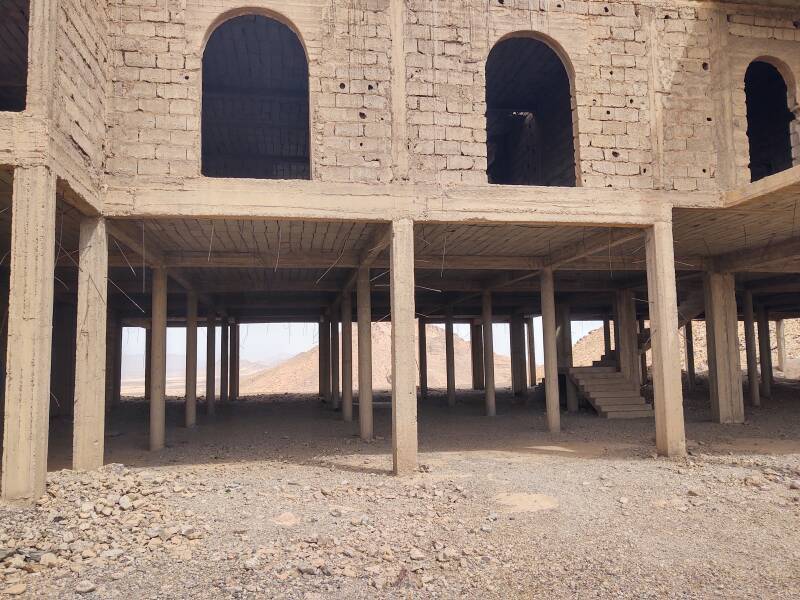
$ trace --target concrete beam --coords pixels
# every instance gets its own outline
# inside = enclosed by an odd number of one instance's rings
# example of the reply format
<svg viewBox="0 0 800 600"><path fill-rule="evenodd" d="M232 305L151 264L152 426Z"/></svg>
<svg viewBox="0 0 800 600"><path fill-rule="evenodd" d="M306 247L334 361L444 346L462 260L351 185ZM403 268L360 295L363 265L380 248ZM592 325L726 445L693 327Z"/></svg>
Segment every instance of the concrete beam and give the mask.
<svg viewBox="0 0 800 600"><path fill-rule="evenodd" d="M282 181L199 178L145 182L111 181L105 200L105 214L110 217L129 218L193 217L199 218L310 220L385 222L406 217L418 222L466 223L470 222L533 223L590 226L646 226L656 222L670 222L672 207L716 208L722 205L722 194L711 192L678 192L523 186L479 185L456 188L432 185L392 184L383 185L323 182L319 181Z"/></svg>
<svg viewBox="0 0 800 600"><path fill-rule="evenodd" d="M73 469L78 470L94 470L103 466L105 419L106 365L107 274L108 238L104 218L84 218L80 225L76 352L73 447Z"/></svg>
<svg viewBox="0 0 800 600"><path fill-rule="evenodd" d="M722 272L759 271L772 264L790 259L800 258L800 238L777 242L757 248L741 250L718 256L714 260L715 269Z"/></svg>

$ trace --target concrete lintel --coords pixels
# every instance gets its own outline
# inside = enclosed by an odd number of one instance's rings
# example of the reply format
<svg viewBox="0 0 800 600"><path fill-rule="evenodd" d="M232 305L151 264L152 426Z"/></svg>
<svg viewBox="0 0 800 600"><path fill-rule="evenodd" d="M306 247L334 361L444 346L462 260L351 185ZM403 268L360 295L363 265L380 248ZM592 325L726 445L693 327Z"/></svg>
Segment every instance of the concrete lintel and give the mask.
<svg viewBox="0 0 800 600"><path fill-rule="evenodd" d="M177 217L385 222L409 217L416 222L483 222L645 227L655 222L670 221L672 208L687 206L713 208L721 206L721 194L700 192L689 194L680 192L488 185L453 188L441 186L404 184L375 185L310 181L264 181L196 178L187 180L139 181L133 186L113 181L106 195L104 209L108 216L126 218Z"/></svg>

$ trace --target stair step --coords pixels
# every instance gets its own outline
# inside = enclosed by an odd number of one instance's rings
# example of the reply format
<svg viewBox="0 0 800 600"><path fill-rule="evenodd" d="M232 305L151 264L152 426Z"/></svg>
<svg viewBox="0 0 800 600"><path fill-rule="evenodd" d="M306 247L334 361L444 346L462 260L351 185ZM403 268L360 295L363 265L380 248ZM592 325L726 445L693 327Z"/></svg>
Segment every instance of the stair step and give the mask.
<svg viewBox="0 0 800 600"><path fill-rule="evenodd" d="M638 410L652 410L652 407L643 401L643 402L627 404L617 403L606 404L597 407L603 412L626 412Z"/></svg>
<svg viewBox="0 0 800 600"><path fill-rule="evenodd" d="M601 412L601 416L610 419L625 419L648 418L652 418L654 415L654 411L650 409L648 410L640 410L621 412L617 412L607 413Z"/></svg>
<svg viewBox="0 0 800 600"><path fill-rule="evenodd" d="M631 388L625 389L614 388L600 389L589 387L580 386L587 394L597 398L620 397L641 397L639 390Z"/></svg>
<svg viewBox="0 0 800 600"><path fill-rule="evenodd" d="M599 372L597 373L606 372L616 372L615 368L610 366L606 367L598 367L588 366L586 367L571 367L569 371L573 373L590 372Z"/></svg>
<svg viewBox="0 0 800 600"><path fill-rule="evenodd" d="M593 404L598 407L603 409L608 406L616 406L625 405L630 406L641 405L645 405L646 401L640 397L610 397L608 398L592 398Z"/></svg>

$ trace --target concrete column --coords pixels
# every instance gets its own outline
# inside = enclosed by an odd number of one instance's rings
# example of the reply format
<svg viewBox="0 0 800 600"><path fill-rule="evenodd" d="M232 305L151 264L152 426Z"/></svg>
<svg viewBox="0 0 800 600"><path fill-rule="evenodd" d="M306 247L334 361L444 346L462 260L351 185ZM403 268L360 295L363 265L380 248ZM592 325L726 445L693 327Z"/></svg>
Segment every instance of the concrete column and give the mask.
<svg viewBox="0 0 800 600"><path fill-rule="evenodd" d="M527 391L527 375L525 341L525 323L522 314L516 313L511 316L509 327L512 373L512 386L514 395L519 396L524 395Z"/></svg>
<svg viewBox="0 0 800 600"><path fill-rule="evenodd" d="M549 431L555 433L560 432L560 397L558 379L558 360L556 316L553 272L551 268L544 268L541 272L541 299L545 377L545 389L547 418Z"/></svg>
<svg viewBox="0 0 800 600"><path fill-rule="evenodd" d="M150 400L151 380L151 368L152 360L151 356L152 344L152 340L151 327L147 327L145 330L145 390L144 394L145 400Z"/></svg>
<svg viewBox="0 0 800 600"><path fill-rule="evenodd" d="M714 393L712 397L712 413L715 421L721 423L744 423L744 413L738 331L738 317L735 293L735 282L733 273L707 272L706 277L709 294L711 326L710 330L713 336L713 343L709 345L709 355L713 348L714 359Z"/></svg>
<svg viewBox="0 0 800 600"><path fill-rule="evenodd" d="M392 239L390 249L390 279L392 346L392 425L393 469L395 474L406 474L417 471L417 456L418 450L416 380L414 357L415 333L414 329L415 309L414 248L413 221L409 218L392 223Z"/></svg>
<svg viewBox="0 0 800 600"><path fill-rule="evenodd" d="M333 314L330 322L331 330L331 392L332 406L333 410L339 410L340 400L340 383L339 378L340 374L339 365L339 323L337 318Z"/></svg>
<svg viewBox="0 0 800 600"><path fill-rule="evenodd" d="M638 351L638 339L635 303L633 291L627 289L617 291L616 300L616 316L615 323L618 334L617 357L620 370L627 379L636 385L640 385L640 367Z"/></svg>
<svg viewBox="0 0 800 600"><path fill-rule="evenodd" d="M320 357L320 378L321 396L324 402L331 403L331 325L329 317L323 316L320 325L319 351Z"/></svg>
<svg viewBox="0 0 800 600"><path fill-rule="evenodd" d="M121 372L122 360L123 328L121 319L117 318L116 327L114 358L112 393L112 405L115 406L121 402Z"/></svg>
<svg viewBox="0 0 800 600"><path fill-rule="evenodd" d="M713 303L710 285L710 281L708 277L704 277L703 282L706 335L706 341L708 372L709 398L712 407L718 404L717 393L718 389L716 381L716 357L713 313Z"/></svg>
<svg viewBox="0 0 800 600"><path fill-rule="evenodd" d="M766 307L762 305L757 307L758 338L759 346L759 352L761 371L761 395L765 398L771 398L772 368L771 345L769 326L768 313Z"/></svg>
<svg viewBox="0 0 800 600"><path fill-rule="evenodd" d="M470 325L471 331L471 339L472 377L472 386L474 390L485 390L484 379L484 367L483 344L483 331L481 323L473 323Z"/></svg>
<svg viewBox="0 0 800 600"><path fill-rule="evenodd" d="M229 377L230 381L229 390L229 399L233 401L237 400L239 396L240 362L240 326L237 320L233 319L230 326L230 368Z"/></svg>
<svg viewBox="0 0 800 600"><path fill-rule="evenodd" d="M342 339L342 415L344 421L349 422L353 421L353 395L352 372L352 292L346 292L342 297L341 305Z"/></svg>
<svg viewBox="0 0 800 600"><path fill-rule="evenodd" d="M776 330L777 352L778 362L777 369L783 373L786 362L785 326L785 321L781 319L776 321Z"/></svg>
<svg viewBox="0 0 800 600"><path fill-rule="evenodd" d="M579 409L578 391L569 374L569 369L573 366L572 345L571 320L570 306L564 304L560 304L556 307L557 327L556 332L557 340L559 373L563 374L567 404L567 409L569 413L577 413Z"/></svg>
<svg viewBox="0 0 800 600"><path fill-rule="evenodd" d="M448 406L454 407L456 402L455 389L454 343L452 308L448 306L446 310L445 327L446 373L447 397Z"/></svg>
<svg viewBox="0 0 800 600"><path fill-rule="evenodd" d="M647 355L645 350L644 352L640 347L639 353L640 363L640 380L642 385L646 384L648 377ZM638 322L638 330L640 337L646 332L646 325L644 319L640 319Z"/></svg>
<svg viewBox="0 0 800 600"><path fill-rule="evenodd" d="M368 441L373 439L372 376L371 308L370 287L370 271L368 267L359 267L357 274L356 288L357 296L359 383L359 419L361 440Z"/></svg>
<svg viewBox="0 0 800 600"><path fill-rule="evenodd" d="M54 282L55 216L56 199L55 177L47 167L15 168L13 182L8 323L2 475L2 497L6 502L31 504L44 493L47 464Z"/></svg>
<svg viewBox="0 0 800 600"><path fill-rule="evenodd" d="M484 290L482 294L482 312L483 334L484 375L486 414L491 417L496 416L495 378L494 367L492 302L491 293L489 290Z"/></svg>
<svg viewBox="0 0 800 600"><path fill-rule="evenodd" d="M104 447L106 374L108 245L106 223L103 218L83 218L80 224L76 356L73 443L73 469L78 470L93 470L103 466Z"/></svg>
<svg viewBox="0 0 800 600"><path fill-rule="evenodd" d="M426 324L426 320L423 316L418 318L418 344L419 366L419 388L421 397L426 398L428 394L427 371L427 347Z"/></svg>
<svg viewBox="0 0 800 600"><path fill-rule="evenodd" d="M325 399L325 355L323 345L323 340L325 336L324 328L325 324L323 319L321 317L318 326L318 394L320 398Z"/></svg>
<svg viewBox="0 0 800 600"><path fill-rule="evenodd" d="M526 324L527 334L528 365L529 383L532 388L536 387L537 383L536 362L534 317L529 317Z"/></svg>
<svg viewBox="0 0 800 600"><path fill-rule="evenodd" d="M223 317L221 324L221 328L220 361L221 365L220 372L220 402L223 403L227 401L229 397L229 389L230 383L229 372L230 361L229 340L229 335L230 325L227 317Z"/></svg>
<svg viewBox="0 0 800 600"><path fill-rule="evenodd" d="M212 313L207 318L207 338L206 361L206 409L209 416L215 415L216 397L216 393L215 389L216 385L216 374L215 370L216 354L216 316Z"/></svg>
<svg viewBox="0 0 800 600"><path fill-rule="evenodd" d="M115 313L106 306L106 333L105 358L104 412L108 413L115 402L115 375L116 354L118 343L117 339L119 318ZM77 381L76 371L77 357L71 368L72 373L71 378ZM74 387L72 393L68 395L61 394L61 397L71 398L75 397ZM76 345L75 352L77 356L77 339L79 333L76 321ZM55 364L56 359L55 355L55 344L54 346L52 359ZM57 334L55 330L56 323L54 321L54 339L60 339L55 337ZM72 401L73 406L77 403ZM56 315L54 319L59 319Z"/></svg>
<svg viewBox="0 0 800 600"><path fill-rule="evenodd" d="M760 396L758 370L755 329L755 322L753 300L753 295L751 291L745 291L743 298L743 307L746 355L750 401L753 406L760 406Z"/></svg>
<svg viewBox="0 0 800 600"><path fill-rule="evenodd" d="M186 381L185 402L185 426L190 429L196 425L197 383L197 315L198 309L197 294L190 290L187 294L186 321L186 356L185 377Z"/></svg>
<svg viewBox="0 0 800 600"><path fill-rule="evenodd" d="M671 223L659 222L647 230L645 241L648 291L651 334L652 368L656 432L656 444L658 453L667 456L683 456L686 451L678 328L678 312L672 229Z"/></svg>
<svg viewBox="0 0 800 600"><path fill-rule="evenodd" d="M612 351L611 338L611 334L610 319L604 319L603 323L604 337L604 354L607 355Z"/></svg>
<svg viewBox="0 0 800 600"><path fill-rule="evenodd" d="M152 279L152 320L151 324L152 334L151 363L150 425L150 451L156 451L162 449L165 444L165 396L166 374L166 332L167 310L167 273L165 268L154 268Z"/></svg>
<svg viewBox="0 0 800 600"><path fill-rule="evenodd" d="M686 359L688 386L689 391L694 391L696 385L695 366L693 340L693 336L692 321L690 320L685 324Z"/></svg>

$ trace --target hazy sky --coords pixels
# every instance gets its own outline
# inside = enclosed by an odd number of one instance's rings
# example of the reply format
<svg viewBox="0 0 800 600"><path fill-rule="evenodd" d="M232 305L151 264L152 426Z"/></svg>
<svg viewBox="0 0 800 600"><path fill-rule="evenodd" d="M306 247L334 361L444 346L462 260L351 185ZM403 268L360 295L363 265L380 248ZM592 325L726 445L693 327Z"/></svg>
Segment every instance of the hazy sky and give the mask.
<svg viewBox="0 0 800 600"><path fill-rule="evenodd" d="M318 344L318 327L317 323L299 324L249 324L241 325L241 360L265 363L280 358L287 358L308 350ZM140 356L144 354L145 340L144 328L125 328L123 336L123 355ZM169 328L167 338L167 354L185 355L185 328ZM496 323L493 327L494 335L494 349L497 354L509 355L509 325ZM574 343L590 331L601 326L602 322L586 322L572 321L572 338ZM535 318L535 335L537 359L540 364L543 356L542 341L541 318ZM206 327L198 327L198 355L204 364L206 341ZM455 334L466 340L470 339L469 326L456 324L454 328ZM220 334L218 329L216 338L219 349Z"/></svg>

